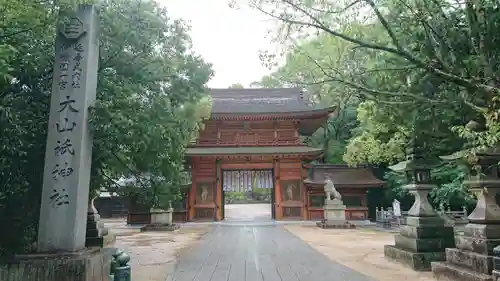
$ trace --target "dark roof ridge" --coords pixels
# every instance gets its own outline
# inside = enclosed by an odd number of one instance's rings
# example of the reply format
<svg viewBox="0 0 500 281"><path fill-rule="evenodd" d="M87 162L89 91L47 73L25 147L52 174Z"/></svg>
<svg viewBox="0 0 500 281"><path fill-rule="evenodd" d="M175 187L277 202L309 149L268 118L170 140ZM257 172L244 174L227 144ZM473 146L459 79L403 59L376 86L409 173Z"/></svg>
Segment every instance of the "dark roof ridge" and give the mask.
<svg viewBox="0 0 500 281"><path fill-rule="evenodd" d="M208 95L213 99L212 109L212 113L227 114L242 114L253 113L257 114L270 113L285 113L308 112L317 109L327 108L323 106L315 106L309 98L309 94L300 87L293 88L217 88L212 88L208 89Z"/></svg>
<svg viewBox="0 0 500 281"><path fill-rule="evenodd" d="M370 168L370 166L365 164L353 166L351 166L347 164L312 164L311 168L350 168L354 169L361 168Z"/></svg>
<svg viewBox="0 0 500 281"><path fill-rule="evenodd" d="M286 90L300 90L298 91L304 93L304 92L303 88L297 87L278 87L276 88L208 88L210 94L211 91L225 91L223 92L229 91L227 92L234 91L263 91L263 92L267 91Z"/></svg>

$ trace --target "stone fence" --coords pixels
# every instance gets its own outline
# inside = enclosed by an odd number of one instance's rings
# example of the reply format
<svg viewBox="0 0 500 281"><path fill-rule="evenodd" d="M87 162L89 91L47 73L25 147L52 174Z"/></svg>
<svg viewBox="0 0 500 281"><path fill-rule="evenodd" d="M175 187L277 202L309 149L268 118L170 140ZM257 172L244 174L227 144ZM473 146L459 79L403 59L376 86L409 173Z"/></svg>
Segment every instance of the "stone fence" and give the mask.
<svg viewBox="0 0 500 281"><path fill-rule="evenodd" d="M398 226L402 225L406 225L406 219L408 215L408 211L401 211L401 216L396 216L392 207L390 207L385 210L381 207L376 207L376 222L384 227ZM468 212L464 206L461 211L453 211L449 208L445 209L442 207L437 211L440 216L444 218L447 223L453 225L459 224L463 224L467 223Z"/></svg>

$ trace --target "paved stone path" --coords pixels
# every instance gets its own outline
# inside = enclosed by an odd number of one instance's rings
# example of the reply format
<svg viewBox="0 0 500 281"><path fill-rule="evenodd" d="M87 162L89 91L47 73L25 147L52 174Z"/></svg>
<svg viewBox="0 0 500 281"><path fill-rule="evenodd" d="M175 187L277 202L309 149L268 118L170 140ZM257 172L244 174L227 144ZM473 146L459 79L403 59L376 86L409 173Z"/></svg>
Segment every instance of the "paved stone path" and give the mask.
<svg viewBox="0 0 500 281"><path fill-rule="evenodd" d="M286 230L281 225L273 224L259 224L252 223L248 225L226 223L215 226L213 231L203 237L199 244L193 248L181 258L175 272L168 277L166 281L320 281L324 280L341 281L376 281L371 278L332 261Z"/></svg>
<svg viewBox="0 0 500 281"><path fill-rule="evenodd" d="M271 208L271 204L225 204L225 217L226 221L237 221L235 220L242 221L240 220L249 221L253 221L272 220Z"/></svg>

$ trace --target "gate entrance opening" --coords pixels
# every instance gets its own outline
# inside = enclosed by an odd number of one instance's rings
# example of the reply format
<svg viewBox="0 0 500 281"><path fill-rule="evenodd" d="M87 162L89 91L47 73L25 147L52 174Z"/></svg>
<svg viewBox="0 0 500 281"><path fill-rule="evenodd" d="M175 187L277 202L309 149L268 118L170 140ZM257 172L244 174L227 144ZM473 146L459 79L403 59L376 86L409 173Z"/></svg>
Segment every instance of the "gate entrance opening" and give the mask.
<svg viewBox="0 0 500 281"><path fill-rule="evenodd" d="M273 169L267 169L265 170L222 170L222 182L223 196L222 201L223 205L222 212L222 219L231 220L266 220L275 219L275 202Z"/></svg>

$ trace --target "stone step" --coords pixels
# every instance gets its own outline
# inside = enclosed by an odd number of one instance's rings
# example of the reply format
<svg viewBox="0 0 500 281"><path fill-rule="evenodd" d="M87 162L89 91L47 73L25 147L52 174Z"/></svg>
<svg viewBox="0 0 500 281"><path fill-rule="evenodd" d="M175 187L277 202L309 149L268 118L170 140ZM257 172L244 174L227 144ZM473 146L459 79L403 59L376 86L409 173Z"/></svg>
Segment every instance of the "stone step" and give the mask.
<svg viewBox="0 0 500 281"><path fill-rule="evenodd" d="M431 271L431 262L436 261L444 261L445 257L444 252L421 252L419 253L411 250L398 248L392 245L384 245L384 256L389 259L401 263L410 267L414 270L419 271Z"/></svg>
<svg viewBox="0 0 500 281"><path fill-rule="evenodd" d="M473 252L463 250L455 248L446 248L446 261L459 267L465 268L485 274L490 274L494 268L493 261L493 257Z"/></svg>
<svg viewBox="0 0 500 281"><path fill-rule="evenodd" d="M431 265L432 271L435 278L440 281L495 281L491 275L476 272L472 270L454 265L446 262L432 262Z"/></svg>
<svg viewBox="0 0 500 281"><path fill-rule="evenodd" d="M500 239L484 239L475 237L457 236L455 238L456 244L456 248L471 251L485 255L493 253L493 249L500 244Z"/></svg>

